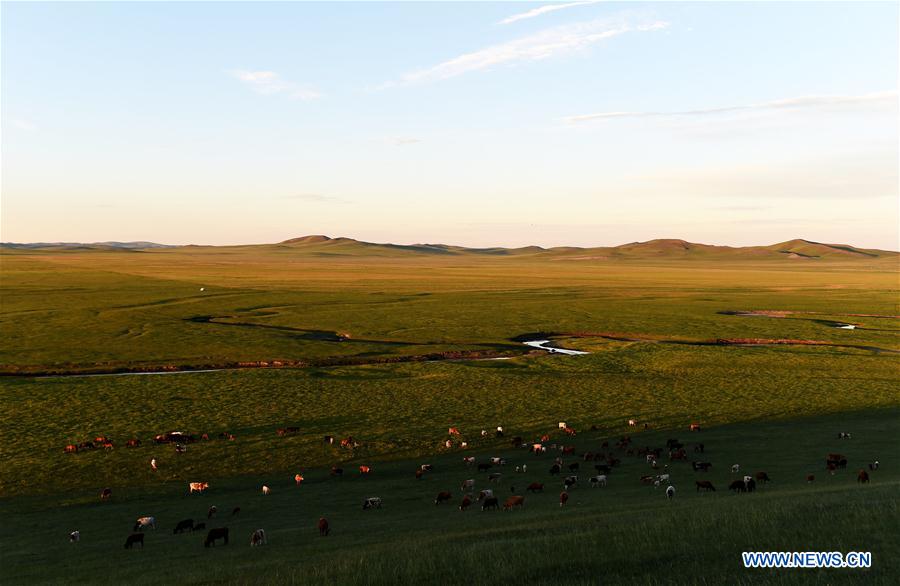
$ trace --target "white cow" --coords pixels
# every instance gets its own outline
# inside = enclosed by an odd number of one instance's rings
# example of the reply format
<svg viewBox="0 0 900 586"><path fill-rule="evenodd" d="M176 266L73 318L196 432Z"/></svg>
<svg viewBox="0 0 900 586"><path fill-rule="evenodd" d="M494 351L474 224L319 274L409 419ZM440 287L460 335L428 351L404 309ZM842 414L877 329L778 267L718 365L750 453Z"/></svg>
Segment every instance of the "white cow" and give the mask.
<svg viewBox="0 0 900 586"><path fill-rule="evenodd" d="M493 490L491 489L485 489L481 491L480 492L478 499L479 501L488 498L492 498L493 496Z"/></svg>
<svg viewBox="0 0 900 586"><path fill-rule="evenodd" d="M374 508L381 508L382 504L382 499L379 497L370 497L365 499L362 507L364 510Z"/></svg>
<svg viewBox="0 0 900 586"><path fill-rule="evenodd" d="M257 529L251 534L250 547L265 545L267 544L266 532L262 529Z"/></svg>
<svg viewBox="0 0 900 586"><path fill-rule="evenodd" d="M675 494L675 487L671 485L669 485L666 490L666 494L667 498L671 500L674 496Z"/></svg>
<svg viewBox="0 0 900 586"><path fill-rule="evenodd" d="M75 543L80 541L80 531L76 530L72 531L69 535L69 542L71 543Z"/></svg>
<svg viewBox="0 0 900 586"><path fill-rule="evenodd" d="M189 491L191 494L196 491L197 492L203 492L209 488L209 484L205 482L190 482L189 485Z"/></svg>
<svg viewBox="0 0 900 586"><path fill-rule="evenodd" d="M734 464L731 468L731 472L737 474L735 473L739 473L740 469L740 468L739 464Z"/></svg>
<svg viewBox="0 0 900 586"><path fill-rule="evenodd" d="M474 490L475 483L475 479L466 479L468 480L464 480L461 486L461 491L470 491Z"/></svg>
<svg viewBox="0 0 900 586"><path fill-rule="evenodd" d="M271 490L267 485L263 485L262 487L262 491L263 495L269 495L271 491Z"/></svg>
<svg viewBox="0 0 900 586"><path fill-rule="evenodd" d="M605 487L607 484L607 475L597 475L589 479L590 485L592 487Z"/></svg>
<svg viewBox="0 0 900 586"><path fill-rule="evenodd" d="M138 531L148 527L155 530L156 528L156 521L155 517L151 516L144 516L137 519L133 530Z"/></svg>

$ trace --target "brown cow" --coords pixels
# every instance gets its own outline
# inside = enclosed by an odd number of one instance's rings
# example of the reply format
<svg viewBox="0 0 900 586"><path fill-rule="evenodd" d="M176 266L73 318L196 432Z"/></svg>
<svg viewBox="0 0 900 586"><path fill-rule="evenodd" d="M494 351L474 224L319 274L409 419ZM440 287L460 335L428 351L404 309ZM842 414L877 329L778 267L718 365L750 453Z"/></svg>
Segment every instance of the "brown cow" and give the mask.
<svg viewBox="0 0 900 586"><path fill-rule="evenodd" d="M462 500L459 506L459 510L461 511L465 511L472 504L472 500L469 495L465 495Z"/></svg>
<svg viewBox="0 0 900 586"><path fill-rule="evenodd" d="M126 549L132 549L133 545L140 543L142 550L144 545L144 533L133 533L127 537L124 547Z"/></svg>
<svg viewBox="0 0 900 586"><path fill-rule="evenodd" d="M565 491L564 491L560 493L560 502L559 500L560 507L562 507L566 505L569 499L569 494Z"/></svg>
<svg viewBox="0 0 900 586"><path fill-rule="evenodd" d="M535 482L533 482L525 489L533 493L539 492L543 492L544 485L541 483Z"/></svg>
<svg viewBox="0 0 900 586"><path fill-rule="evenodd" d="M858 473L857 481L860 483L868 483L870 479L868 474L864 469L860 469Z"/></svg>
<svg viewBox="0 0 900 586"><path fill-rule="evenodd" d="M111 488L106 487L102 491L100 497L101 501L106 501L110 499L112 493Z"/></svg>
<svg viewBox="0 0 900 586"><path fill-rule="evenodd" d="M815 475L811 474L806 475L806 479L807 483L812 483L815 479Z"/></svg>
<svg viewBox="0 0 900 586"><path fill-rule="evenodd" d="M126 443L126 447L132 447L136 448L141 446L141 440L137 438L132 438L134 439L129 439Z"/></svg>
<svg viewBox="0 0 900 586"><path fill-rule="evenodd" d="M525 497L523 496L511 496L504 502L503 509L505 511L511 510L516 507L524 507Z"/></svg>
<svg viewBox="0 0 900 586"><path fill-rule="evenodd" d="M423 478L424 473L421 469L417 469L415 472L415 477L417 480L421 480L422 476Z"/></svg>
<svg viewBox="0 0 900 586"><path fill-rule="evenodd" d="M360 465L359 468L359 473L362 475L368 475L371 471L371 470L370 466L364 465Z"/></svg>
<svg viewBox="0 0 900 586"><path fill-rule="evenodd" d="M762 471L755 473L755 477L758 482L763 482L768 483L770 480L766 472Z"/></svg>
<svg viewBox="0 0 900 586"><path fill-rule="evenodd" d="M716 490L711 482L707 480L700 481L695 481L697 493L702 489L705 491L714 491Z"/></svg>
<svg viewBox="0 0 900 586"><path fill-rule="evenodd" d="M444 502L448 502L451 500L452 496L451 492L447 491L442 491L438 493L438 494L435 500L435 505L438 505Z"/></svg>
<svg viewBox="0 0 900 586"><path fill-rule="evenodd" d="M320 536L328 536L330 529L329 522L325 517L321 517L318 521L318 528Z"/></svg>
<svg viewBox="0 0 900 586"><path fill-rule="evenodd" d="M74 453L78 452L78 446L73 444L70 444L65 447L65 453Z"/></svg>

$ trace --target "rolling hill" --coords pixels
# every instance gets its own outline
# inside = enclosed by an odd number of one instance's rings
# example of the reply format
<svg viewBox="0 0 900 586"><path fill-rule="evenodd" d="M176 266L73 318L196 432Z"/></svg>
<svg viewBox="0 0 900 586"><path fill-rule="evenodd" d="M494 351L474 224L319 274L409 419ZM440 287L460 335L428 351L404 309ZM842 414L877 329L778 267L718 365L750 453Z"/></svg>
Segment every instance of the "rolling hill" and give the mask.
<svg viewBox="0 0 900 586"><path fill-rule="evenodd" d="M537 246L514 248L495 247L487 248L477 248L440 244L422 244L404 245L371 243L344 237L334 238L321 235L312 235L286 240L278 244L300 252L325 255L397 255L403 253L437 255L469 255L503 257L528 257L564 260L662 259L734 260L751 259L757 260L772 259L869 259L898 257L899 252L870 249L864 249L844 244L829 244L797 239L766 246L734 247L693 243L679 239L656 239L644 242L635 242L612 247L563 247L545 248Z"/></svg>
<svg viewBox="0 0 900 586"><path fill-rule="evenodd" d="M422 243L412 244L374 243L346 237L331 237L324 235L306 235L271 244L228 246L176 246L150 242L44 243L0 243L0 248L10 250L47 251L91 251L122 252L158 249L176 250L181 248L218 250L247 249L271 250L318 257L341 256L377 257L434 256L444 257L465 256L473 257L520 258L579 261L590 260L652 260L656 259L737 261L744 260L824 260L887 259L900 257L899 252L874 249L865 249L845 244L832 244L796 239L765 246L735 247L694 243L679 239L658 239L642 242L635 242L609 247L581 247L567 246L547 248L532 246L513 248L499 247L473 248L455 245Z"/></svg>

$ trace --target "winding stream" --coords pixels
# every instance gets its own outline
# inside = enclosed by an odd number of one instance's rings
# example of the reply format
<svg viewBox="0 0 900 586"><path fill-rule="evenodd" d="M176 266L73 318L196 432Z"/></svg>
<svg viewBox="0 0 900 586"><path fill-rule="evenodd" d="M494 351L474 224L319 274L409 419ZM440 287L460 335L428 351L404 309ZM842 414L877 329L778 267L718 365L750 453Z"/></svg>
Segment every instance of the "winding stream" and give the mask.
<svg viewBox="0 0 900 586"><path fill-rule="evenodd" d="M556 353L568 355L584 355L590 352L573 350L550 346L547 345L551 340L536 340L523 342L525 345L547 351L552 354Z"/></svg>

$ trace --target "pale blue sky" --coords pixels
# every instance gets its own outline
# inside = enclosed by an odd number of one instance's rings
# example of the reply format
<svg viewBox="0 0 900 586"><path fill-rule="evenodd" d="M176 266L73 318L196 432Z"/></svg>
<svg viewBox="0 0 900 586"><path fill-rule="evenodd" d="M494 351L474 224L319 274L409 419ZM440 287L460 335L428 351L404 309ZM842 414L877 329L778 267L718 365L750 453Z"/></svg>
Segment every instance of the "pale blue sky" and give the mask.
<svg viewBox="0 0 900 586"><path fill-rule="evenodd" d="M660 237L733 245L762 244L796 238L898 249L898 5L894 3L629 3L595 2L531 3L166 3L30 4L2 3L2 241L150 240L169 243L259 243L316 232L397 243L440 242L468 245L608 245Z"/></svg>

